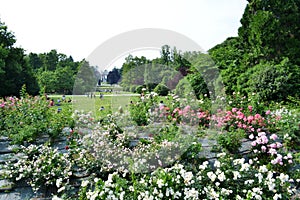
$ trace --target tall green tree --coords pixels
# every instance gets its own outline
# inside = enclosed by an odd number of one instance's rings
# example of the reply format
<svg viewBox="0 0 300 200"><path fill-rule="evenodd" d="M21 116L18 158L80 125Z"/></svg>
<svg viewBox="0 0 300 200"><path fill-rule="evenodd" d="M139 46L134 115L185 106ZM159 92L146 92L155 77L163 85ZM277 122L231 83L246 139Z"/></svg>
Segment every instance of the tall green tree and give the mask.
<svg viewBox="0 0 300 200"><path fill-rule="evenodd" d="M15 36L10 32L5 24L0 21L0 85L1 83L0 92L0 96L14 95L18 96L22 86L25 84L27 85L27 89L30 94L38 94L38 89L31 65L26 62L25 58L24 49L16 47L14 45L16 41Z"/></svg>
<svg viewBox="0 0 300 200"><path fill-rule="evenodd" d="M209 50L209 53L220 69L227 94L231 94L234 90L241 92L245 95L250 92L259 91L263 100L284 100L288 95L300 96L300 92L289 91L292 87L285 87L293 83L298 86L300 80L296 82L299 71L294 69L300 66L300 30L299 26L300 16L300 0L249 0L241 21L242 26L238 29L238 37L233 38L229 38L221 44ZM284 74L288 74L287 85L278 83ZM271 82L262 86L261 84L255 83L251 79L262 78L264 83ZM266 78L262 73L272 74L272 78ZM270 96L265 93L261 92L262 88L269 91ZM287 64L283 64L285 60L289 60ZM262 67L265 67L269 70L262 70ZM276 95L270 94L277 91ZM277 70L270 71L273 68ZM256 78L252 76L256 74Z"/></svg>
<svg viewBox="0 0 300 200"><path fill-rule="evenodd" d="M119 81L121 77L120 73L120 69L114 68L113 70L108 73L107 78L107 82L112 85L113 84L117 84Z"/></svg>
<svg viewBox="0 0 300 200"><path fill-rule="evenodd" d="M241 20L242 25L239 29L239 37L243 43L243 48L247 49L248 53L245 58L250 65L258 64L260 60L275 61L280 64L283 56L289 58L294 64L300 65L300 60L299 56L300 50L300 29L299 25L300 17L300 0L248 0L248 4Z"/></svg>

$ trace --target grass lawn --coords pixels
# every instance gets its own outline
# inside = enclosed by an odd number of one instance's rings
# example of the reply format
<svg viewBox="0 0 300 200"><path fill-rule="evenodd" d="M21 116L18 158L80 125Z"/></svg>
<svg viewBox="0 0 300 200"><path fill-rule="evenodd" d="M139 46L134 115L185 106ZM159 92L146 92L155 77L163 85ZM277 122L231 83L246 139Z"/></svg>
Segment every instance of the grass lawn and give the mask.
<svg viewBox="0 0 300 200"><path fill-rule="evenodd" d="M108 114L118 112L120 107L125 111L128 107L130 101L135 99L136 97L137 99L136 94L121 94L123 93L116 94L112 94L110 93L104 94L102 99L100 99L99 93L96 93L96 97L91 98L84 95L76 96L70 95L66 95L66 100L70 99L73 101L70 103L66 102L62 102L58 105L53 106L53 109L72 109L73 113L76 110L88 112L91 111L94 115L94 117L99 118L105 117ZM51 95L47 96L51 99L54 99L56 105L58 99L62 100L62 95ZM104 109L102 111L101 109L102 105Z"/></svg>

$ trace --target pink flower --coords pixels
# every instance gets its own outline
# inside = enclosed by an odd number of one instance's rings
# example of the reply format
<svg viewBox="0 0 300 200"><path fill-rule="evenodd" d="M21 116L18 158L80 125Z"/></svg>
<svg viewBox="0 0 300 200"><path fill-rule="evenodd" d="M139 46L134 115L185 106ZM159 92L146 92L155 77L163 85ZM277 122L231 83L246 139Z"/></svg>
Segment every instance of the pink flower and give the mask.
<svg viewBox="0 0 300 200"><path fill-rule="evenodd" d="M249 115L247 119L249 124L250 123L254 120L254 117L250 115L250 117Z"/></svg>
<svg viewBox="0 0 300 200"><path fill-rule="evenodd" d="M267 149L266 146L262 146L261 148L262 152L266 152Z"/></svg>
<svg viewBox="0 0 300 200"><path fill-rule="evenodd" d="M271 162L273 165L277 164L276 160L274 159L275 160L271 160Z"/></svg>
<svg viewBox="0 0 300 200"><path fill-rule="evenodd" d="M251 144L253 147L257 145L256 141L253 141Z"/></svg>
<svg viewBox="0 0 300 200"><path fill-rule="evenodd" d="M262 136L261 139L261 140L263 144L267 144L268 142L268 138L266 136Z"/></svg>
<svg viewBox="0 0 300 200"><path fill-rule="evenodd" d="M277 148L281 148L283 145L281 143L277 142L276 143Z"/></svg>
<svg viewBox="0 0 300 200"><path fill-rule="evenodd" d="M261 132L261 128L259 128L258 127L257 132Z"/></svg>
<svg viewBox="0 0 300 200"><path fill-rule="evenodd" d="M232 108L232 112L237 112L238 109L236 108Z"/></svg>
<svg viewBox="0 0 300 200"><path fill-rule="evenodd" d="M272 134L270 137L270 139L275 140L278 138L276 134Z"/></svg>
<svg viewBox="0 0 300 200"><path fill-rule="evenodd" d="M255 119L260 119L261 117L261 115L259 114L255 114L254 118L255 116Z"/></svg>
<svg viewBox="0 0 300 200"><path fill-rule="evenodd" d="M253 109L253 108L250 104L248 107L248 108L251 113Z"/></svg>
<svg viewBox="0 0 300 200"><path fill-rule="evenodd" d="M271 148L276 149L277 147L276 143L273 143L268 146Z"/></svg>
<svg viewBox="0 0 300 200"><path fill-rule="evenodd" d="M266 115L268 115L272 112L269 110L268 110L266 111Z"/></svg>
<svg viewBox="0 0 300 200"><path fill-rule="evenodd" d="M272 149L269 149L268 153L270 153L272 155L276 155L277 153L276 149L270 148Z"/></svg>
<svg viewBox="0 0 300 200"><path fill-rule="evenodd" d="M244 118L244 114L240 111L238 111L237 114L238 115L237 118L239 119L243 119Z"/></svg>

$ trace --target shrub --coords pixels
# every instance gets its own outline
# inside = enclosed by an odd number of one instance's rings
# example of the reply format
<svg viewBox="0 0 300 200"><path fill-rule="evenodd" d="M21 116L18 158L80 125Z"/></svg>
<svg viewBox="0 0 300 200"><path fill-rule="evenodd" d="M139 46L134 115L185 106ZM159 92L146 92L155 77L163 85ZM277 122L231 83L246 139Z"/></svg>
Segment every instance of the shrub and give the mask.
<svg viewBox="0 0 300 200"><path fill-rule="evenodd" d="M233 154L233 153L237 153L242 144L242 139L245 138L245 134L244 130L239 129L239 130L222 133L218 135L217 140L218 144L223 148L227 150L229 152Z"/></svg>
<svg viewBox="0 0 300 200"><path fill-rule="evenodd" d="M19 159L17 163L9 163L6 166L9 173L5 176L10 179L14 181L24 180L28 184L32 187L35 192L39 189L46 186L53 186L59 188L68 182L72 174L72 163L70 159L69 154L65 154L58 152L58 150L46 145L41 145L37 146L35 145L31 145L21 149L25 156Z"/></svg>
<svg viewBox="0 0 300 200"><path fill-rule="evenodd" d="M249 91L252 92L258 93L261 98L266 101L273 100L277 101L286 100L288 96L299 96L300 86L300 71L299 66L292 65L286 58L279 64L275 65L277 64L269 63L256 65L250 73L252 74L248 82L249 87Z"/></svg>
<svg viewBox="0 0 300 200"><path fill-rule="evenodd" d="M143 88L145 88L145 86L143 85L139 85L138 87L137 85L135 92L139 94L141 94L143 92Z"/></svg>
<svg viewBox="0 0 300 200"><path fill-rule="evenodd" d="M158 84L156 83L147 83L146 85L146 89L147 88L149 92L153 91Z"/></svg>
<svg viewBox="0 0 300 200"><path fill-rule="evenodd" d="M130 92L135 93L136 91L137 86L136 85L132 85L130 88Z"/></svg>
<svg viewBox="0 0 300 200"><path fill-rule="evenodd" d="M167 96L170 90L167 86L160 84L156 86L154 90L154 93L155 91L158 95L163 96Z"/></svg>

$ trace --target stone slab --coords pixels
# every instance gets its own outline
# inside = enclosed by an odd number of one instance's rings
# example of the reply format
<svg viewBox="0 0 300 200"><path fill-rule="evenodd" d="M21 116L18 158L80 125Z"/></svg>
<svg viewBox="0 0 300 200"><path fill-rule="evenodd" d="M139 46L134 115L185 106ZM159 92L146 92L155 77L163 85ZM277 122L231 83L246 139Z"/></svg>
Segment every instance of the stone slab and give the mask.
<svg viewBox="0 0 300 200"><path fill-rule="evenodd" d="M0 192L3 191L12 190L14 184L13 183L9 181L4 179L5 180L0 180Z"/></svg>

